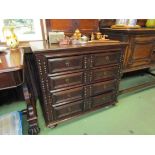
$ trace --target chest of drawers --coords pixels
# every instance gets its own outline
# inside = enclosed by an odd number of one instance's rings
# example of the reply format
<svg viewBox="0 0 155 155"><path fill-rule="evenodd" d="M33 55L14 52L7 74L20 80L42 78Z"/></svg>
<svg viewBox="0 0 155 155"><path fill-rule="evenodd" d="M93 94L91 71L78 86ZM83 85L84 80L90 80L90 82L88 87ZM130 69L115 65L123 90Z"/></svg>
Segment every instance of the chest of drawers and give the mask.
<svg viewBox="0 0 155 155"><path fill-rule="evenodd" d="M90 44L82 46L68 45L69 46L49 45L44 42L34 42L30 43L36 66L35 72L37 81L38 89L38 94L42 108L47 127L52 127L57 124L72 118L94 110L107 106L115 104L117 97L120 75L123 54L126 44L122 43L108 43Z"/></svg>

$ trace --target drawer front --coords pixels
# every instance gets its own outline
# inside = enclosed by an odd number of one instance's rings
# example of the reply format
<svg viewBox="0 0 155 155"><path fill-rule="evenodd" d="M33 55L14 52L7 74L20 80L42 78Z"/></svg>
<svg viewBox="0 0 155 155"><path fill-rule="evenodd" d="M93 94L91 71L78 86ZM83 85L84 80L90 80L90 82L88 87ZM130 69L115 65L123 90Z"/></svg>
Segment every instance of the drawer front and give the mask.
<svg viewBox="0 0 155 155"><path fill-rule="evenodd" d="M56 119L60 119L65 117L69 117L70 115L74 115L79 113L83 111L83 102L82 100L80 101L75 102L68 104L67 104L60 106L55 106L54 109L55 117Z"/></svg>
<svg viewBox="0 0 155 155"><path fill-rule="evenodd" d="M120 61L120 57L121 53L119 52L112 52L114 53L102 54L94 54L93 57L93 67L95 67L111 64L118 64Z"/></svg>
<svg viewBox="0 0 155 155"><path fill-rule="evenodd" d="M84 89L83 87L79 87L77 88L71 89L58 92L53 92L52 94L52 98L53 104L66 103L71 102L82 99L84 94Z"/></svg>
<svg viewBox="0 0 155 155"><path fill-rule="evenodd" d="M48 59L48 71L50 74L60 72L72 70L85 68L84 67L84 56L72 56L74 57L70 57L54 58Z"/></svg>
<svg viewBox="0 0 155 155"><path fill-rule="evenodd" d="M114 67L108 68L97 69L92 71L91 74L93 76L90 76L91 80L89 81L93 82L96 82L101 81L101 80L110 78L111 79L117 78L118 74L118 66Z"/></svg>
<svg viewBox="0 0 155 155"><path fill-rule="evenodd" d="M93 96L101 94L105 92L112 91L112 90L116 90L116 82L114 79L113 81L103 82L98 83L94 84L93 84L91 92L91 96Z"/></svg>
<svg viewBox="0 0 155 155"><path fill-rule="evenodd" d="M107 93L93 97L92 100L92 108L95 107L103 105L106 105L110 102L114 102L112 101L116 102L115 101L114 93L112 92L108 93Z"/></svg>
<svg viewBox="0 0 155 155"><path fill-rule="evenodd" d="M56 89L67 87L75 85L83 84L84 82L84 77L83 73L84 74L83 72L79 72L79 73L68 74L66 75L51 77L49 77L49 79L51 90Z"/></svg>
<svg viewBox="0 0 155 155"><path fill-rule="evenodd" d="M13 75L12 74L14 73L0 73L0 89L6 88L9 87L15 86L16 84L14 80Z"/></svg>

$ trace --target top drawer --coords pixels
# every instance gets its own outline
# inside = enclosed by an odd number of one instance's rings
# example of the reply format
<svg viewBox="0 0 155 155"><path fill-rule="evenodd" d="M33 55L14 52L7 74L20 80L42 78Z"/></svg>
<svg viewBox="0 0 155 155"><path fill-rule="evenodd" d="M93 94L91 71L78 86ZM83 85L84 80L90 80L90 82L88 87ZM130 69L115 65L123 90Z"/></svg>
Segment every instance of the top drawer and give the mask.
<svg viewBox="0 0 155 155"><path fill-rule="evenodd" d="M59 72L73 70L78 69L82 69L87 67L84 64L84 56L72 56L74 57L70 57L54 58L48 59L48 67L49 71L48 71L50 74Z"/></svg>
<svg viewBox="0 0 155 155"><path fill-rule="evenodd" d="M107 53L95 54L93 56L93 65L91 66L95 67L102 66L110 64L118 64L120 61L120 57L121 53L119 52L113 52L109 53L111 52Z"/></svg>

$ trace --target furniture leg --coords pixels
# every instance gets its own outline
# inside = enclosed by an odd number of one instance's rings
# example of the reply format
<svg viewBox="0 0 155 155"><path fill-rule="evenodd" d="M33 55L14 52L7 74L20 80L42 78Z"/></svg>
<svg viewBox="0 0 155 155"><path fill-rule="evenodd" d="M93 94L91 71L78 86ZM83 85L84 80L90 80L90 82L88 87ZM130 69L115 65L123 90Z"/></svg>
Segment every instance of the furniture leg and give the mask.
<svg viewBox="0 0 155 155"><path fill-rule="evenodd" d="M38 125L37 118L37 114L35 105L36 105L32 99L32 95L29 93L28 88L25 83L23 86L23 90L24 98L27 104L27 120L29 125L28 134L35 135L37 135L40 131L40 129Z"/></svg>

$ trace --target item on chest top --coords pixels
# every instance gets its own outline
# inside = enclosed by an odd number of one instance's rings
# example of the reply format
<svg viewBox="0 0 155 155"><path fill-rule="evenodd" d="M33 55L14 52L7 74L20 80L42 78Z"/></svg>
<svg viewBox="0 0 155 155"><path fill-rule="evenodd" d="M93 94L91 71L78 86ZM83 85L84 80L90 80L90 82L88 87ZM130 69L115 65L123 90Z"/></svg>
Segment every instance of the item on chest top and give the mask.
<svg viewBox="0 0 155 155"><path fill-rule="evenodd" d="M91 40L92 42L95 38L93 31L91 34Z"/></svg>
<svg viewBox="0 0 155 155"><path fill-rule="evenodd" d="M14 31L14 27L10 26L6 27L3 27L3 34L6 40L6 43L9 48L17 48L19 46L19 42L17 37Z"/></svg>
<svg viewBox="0 0 155 155"><path fill-rule="evenodd" d="M155 28L155 19L148 19L147 18L146 27Z"/></svg>
<svg viewBox="0 0 155 155"><path fill-rule="evenodd" d="M70 38L66 36L64 37L66 38L61 39L59 42L60 45L69 45L70 43Z"/></svg>
<svg viewBox="0 0 155 155"><path fill-rule="evenodd" d="M49 32L49 43L59 43L60 41L60 40L64 39L65 35L64 36L64 32Z"/></svg>
<svg viewBox="0 0 155 155"><path fill-rule="evenodd" d="M80 29L76 29L72 37L71 36L71 41L73 45L79 45L87 43L88 39L88 37L84 35L82 37L82 35L79 30Z"/></svg>
<svg viewBox="0 0 155 155"><path fill-rule="evenodd" d="M137 20L138 19L128 19L128 26L136 26Z"/></svg>
<svg viewBox="0 0 155 155"><path fill-rule="evenodd" d="M102 33L101 32L97 32L96 35L96 39L99 40L102 38Z"/></svg>
<svg viewBox="0 0 155 155"><path fill-rule="evenodd" d="M79 40L81 38L81 34L79 30L80 29L76 29L73 35L73 38L77 40Z"/></svg>

